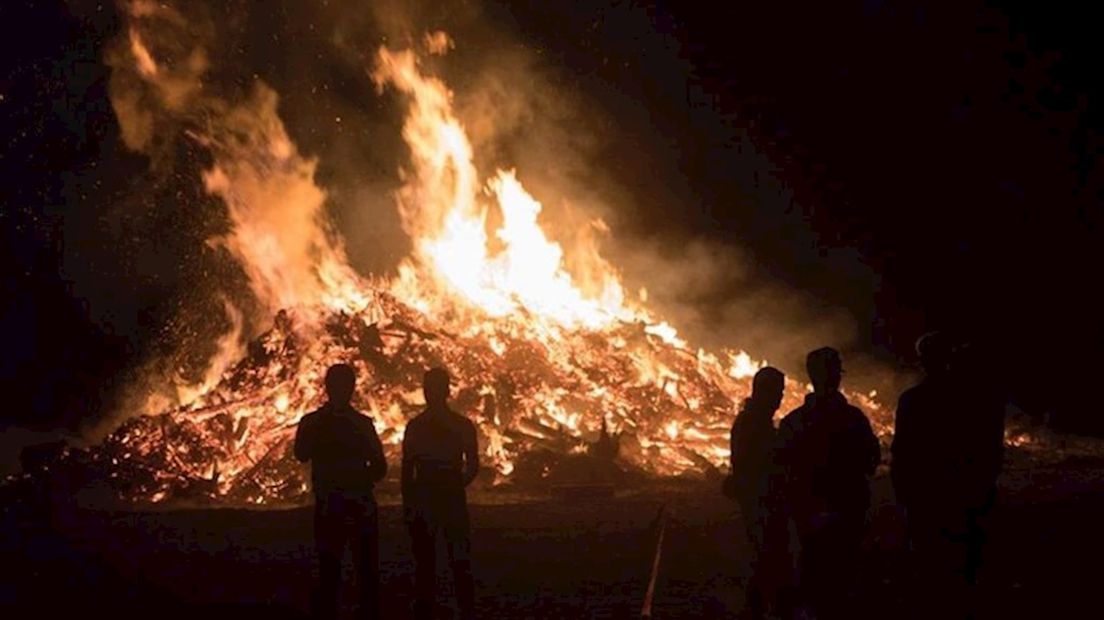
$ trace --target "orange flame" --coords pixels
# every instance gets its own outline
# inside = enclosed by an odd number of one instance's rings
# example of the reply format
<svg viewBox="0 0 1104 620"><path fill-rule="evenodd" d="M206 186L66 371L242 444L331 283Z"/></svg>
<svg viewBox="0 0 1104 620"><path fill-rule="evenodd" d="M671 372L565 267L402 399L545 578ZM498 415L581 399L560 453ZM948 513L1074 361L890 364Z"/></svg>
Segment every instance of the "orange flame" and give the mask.
<svg viewBox="0 0 1104 620"><path fill-rule="evenodd" d="M572 275L565 269L563 248L549 239L537 221L543 206L526 191L512 170L498 170L485 184L481 184L474 163L471 143L451 107L452 94L441 81L421 74L413 51L392 52L383 47L373 76L379 86L391 85L409 97L409 109L402 133L411 150L411 166L404 172L407 182L397 196L405 229L415 241L415 255L402 264L394 290L398 296L426 312L461 309L466 315L472 306L494 318L523 312L550 327L599 329L614 322L644 318L644 314L627 307L620 279L597 254L587 266L604 275L605 288L598 297L588 297L576 286ZM504 223L494 234L504 249L492 256L486 229L489 209L497 207Z"/></svg>
<svg viewBox="0 0 1104 620"><path fill-rule="evenodd" d="M183 406L154 422L147 418L123 427L110 438L113 466L135 462L154 476L133 493L158 500L196 480L209 481L218 496L251 503L299 497L307 490L301 467L292 462L289 449L296 421L321 400L321 372L334 361L352 361L362 378L355 403L372 415L385 447L394 458L407 420L422 406L416 381L427 364L443 363L455 369L457 404L476 422L485 456L502 481L518 473L523 455L543 449L568 454L582 452L605 424L620 438L623 461L652 473L667 475L722 466L728 456L728 430L739 403L749 392L750 377L765 364L740 351L693 351L673 327L646 309L647 291L628 300L620 275L591 244L577 249L570 262L541 219L543 206L525 188L514 171L499 169L482 179L475 165L472 143L452 106L452 94L443 82L425 73L414 51L379 49L372 77L379 89L393 88L408 104L402 134L411 154L395 201L414 248L390 281L359 278L349 267L343 249L321 221L325 194L313 181L314 162L299 155L275 112L275 93L259 86L251 103L218 107L225 116L195 135L215 154L204 185L226 203L234 229L221 241L244 267L258 297L279 319L247 352L239 344L240 315L201 385L191 387ZM432 33L422 41L430 54L444 54L453 44L445 33ZM790 380L783 408L796 407L805 394L802 386ZM149 81L167 71L151 71L136 48L134 69ZM881 411L872 397L849 395L870 414ZM888 421L877 415L874 422L884 433ZM488 221L502 222L489 232Z"/></svg>

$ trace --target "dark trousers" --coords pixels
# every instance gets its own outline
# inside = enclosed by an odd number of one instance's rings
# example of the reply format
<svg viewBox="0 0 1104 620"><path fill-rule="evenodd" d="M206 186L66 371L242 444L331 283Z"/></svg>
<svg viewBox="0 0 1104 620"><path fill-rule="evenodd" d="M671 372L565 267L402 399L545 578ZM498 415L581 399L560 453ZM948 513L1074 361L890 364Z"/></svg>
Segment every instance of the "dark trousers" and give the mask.
<svg viewBox="0 0 1104 620"><path fill-rule="evenodd" d="M324 497L316 497L315 517L314 521L316 546L319 556L320 586L315 606L316 614L321 618L336 618L338 614L343 556L346 546L350 547L357 573L360 592L360 613L362 618L373 619L380 617L379 541L377 507L372 496L352 498L339 493L332 493Z"/></svg>
<svg viewBox="0 0 1104 620"><path fill-rule="evenodd" d="M785 517L769 495L744 494L737 497L749 544L749 578L745 588L747 615L753 618L764 617L767 611L778 607L785 590L789 584L789 557L787 553L787 534Z"/></svg>
<svg viewBox="0 0 1104 620"><path fill-rule="evenodd" d="M974 510L967 509L935 511L914 508L907 511L909 543L914 573L913 607L917 610L917 617L934 613L947 618L969 618L974 612L974 588L981 563L985 534L981 522L986 509Z"/></svg>
<svg viewBox="0 0 1104 620"><path fill-rule="evenodd" d="M865 511L855 511L828 513L811 517L797 525L801 549L798 565L800 595L803 601L812 608L818 618L830 619L850 617L851 613L847 608L856 573L858 558L865 531Z"/></svg>
<svg viewBox="0 0 1104 620"><path fill-rule="evenodd" d="M474 617L474 582L472 574L470 555L470 529L466 504L461 501L436 501L419 508L409 524L415 563L415 619L420 620L432 619L436 598L436 542L439 536L443 536L446 546L455 588L456 597L461 619L468 620Z"/></svg>

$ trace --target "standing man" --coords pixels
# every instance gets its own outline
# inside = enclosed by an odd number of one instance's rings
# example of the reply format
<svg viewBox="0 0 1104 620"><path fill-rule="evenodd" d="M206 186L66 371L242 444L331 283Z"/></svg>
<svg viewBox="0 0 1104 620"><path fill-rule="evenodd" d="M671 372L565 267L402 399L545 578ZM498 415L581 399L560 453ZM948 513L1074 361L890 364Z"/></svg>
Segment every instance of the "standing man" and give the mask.
<svg viewBox="0 0 1104 620"><path fill-rule="evenodd" d="M967 412L962 429L968 453L963 463L966 471L963 503L967 510L967 524L965 533L967 557L964 573L968 586L973 588L977 583L986 536L983 524L994 507L997 496L997 481L1003 469L1005 422L1005 410L1007 403L1006 387L992 360L982 353L978 346L967 343L956 346L951 358L951 376L960 393L966 394Z"/></svg>
<svg viewBox="0 0 1104 620"><path fill-rule="evenodd" d="M787 547L785 517L778 500L778 479L776 463L777 432L774 425L774 414L781 405L785 384L784 374L776 368L767 366L759 370L753 378L752 392L733 423L730 436L730 487L732 495L739 505L751 550L750 565L751 573L746 586L746 616L756 619L765 618L768 612L779 611L779 596L786 585Z"/></svg>
<svg viewBox="0 0 1104 620"><path fill-rule="evenodd" d="M865 521L870 501L869 480L881 459L879 443L862 411L849 404L839 390L843 370L839 352L827 347L810 352L805 363L814 391L807 396L804 404L786 416L781 423L779 461L785 473L785 497L801 546L799 562L799 586L802 597L818 618L840 618L849 615L843 608L865 529Z"/></svg>
<svg viewBox="0 0 1104 620"><path fill-rule="evenodd" d="M901 393L896 410L894 436L891 448L891 476L897 502L906 515L909 550L914 571L913 606L918 618L930 613L954 617L961 593L955 586L954 573L958 552L955 536L963 511L956 500L961 456L960 449L961 399L951 376L950 365L952 345L944 335L934 332L923 336L916 342L916 350L925 375L921 383Z"/></svg>
<svg viewBox="0 0 1104 620"><path fill-rule="evenodd" d="M910 550L916 575L913 607L919 617L965 617L971 613L972 593L984 538L981 520L992 506L1003 449L1003 417L1002 402L967 348L956 350L946 336L935 331L922 337L916 347L926 378L902 394L897 405L891 469L896 498L907 518Z"/></svg>
<svg viewBox="0 0 1104 620"><path fill-rule="evenodd" d="M328 619L337 618L341 577L341 564L346 544L351 546L360 585L362 619L380 619L378 524L378 513L373 493L375 484L384 478L387 467L381 444L371 419L352 408L350 401L355 389L356 377L354 369L349 364L337 364L326 370L325 383L328 401L322 408L303 417L297 428L294 451L299 461L311 463L313 489L316 499L314 524L321 585L315 607L319 617Z"/></svg>
<svg viewBox="0 0 1104 620"><path fill-rule="evenodd" d="M446 543L455 585L458 606L462 620L474 619L474 586L470 558L470 528L465 489L478 475L479 460L475 426L470 420L450 409L447 403L450 390L450 377L445 369L438 367L425 372L423 386L427 408L408 423L403 439L402 490L405 520L410 530L415 561L415 617L419 620L427 620L432 617L436 594L436 538L442 534Z"/></svg>

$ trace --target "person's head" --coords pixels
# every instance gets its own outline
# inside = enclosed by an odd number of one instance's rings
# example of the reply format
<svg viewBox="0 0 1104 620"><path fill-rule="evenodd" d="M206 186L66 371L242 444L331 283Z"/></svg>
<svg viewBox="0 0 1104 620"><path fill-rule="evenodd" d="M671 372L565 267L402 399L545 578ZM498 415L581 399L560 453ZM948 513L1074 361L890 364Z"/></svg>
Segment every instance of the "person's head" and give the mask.
<svg viewBox="0 0 1104 620"><path fill-rule="evenodd" d="M325 376L325 385L329 402L339 405L349 404L354 391L356 380L355 371L351 365L343 363L331 365Z"/></svg>
<svg viewBox="0 0 1104 620"><path fill-rule="evenodd" d="M441 367L434 367L424 373L423 388L425 398L427 405L442 405L446 403L449 396L450 386L450 377L447 371Z"/></svg>
<svg viewBox="0 0 1104 620"><path fill-rule="evenodd" d="M779 370L773 367L767 366L759 370L753 378L751 400L758 405L765 411L773 412L781 405L784 388L784 374Z"/></svg>
<svg viewBox="0 0 1104 620"><path fill-rule="evenodd" d="M807 371L815 392L820 393L833 392L839 389L843 371L841 358L838 351L828 346L809 352L806 362Z"/></svg>
<svg viewBox="0 0 1104 620"><path fill-rule="evenodd" d="M993 397L1005 397L1000 393L1008 390L1008 361L995 356L985 343L967 341L959 344L952 349L949 365L949 373L958 380L968 382L972 390Z"/></svg>
<svg viewBox="0 0 1104 620"><path fill-rule="evenodd" d="M923 369L928 375L941 374L947 371L951 363L952 347L950 340L943 334L939 332L929 332L918 339L916 345L916 351Z"/></svg>
<svg viewBox="0 0 1104 620"><path fill-rule="evenodd" d="M976 375L986 367L980 363L978 346L971 342L964 342L955 347L949 352L948 359L948 366L951 372L963 375Z"/></svg>

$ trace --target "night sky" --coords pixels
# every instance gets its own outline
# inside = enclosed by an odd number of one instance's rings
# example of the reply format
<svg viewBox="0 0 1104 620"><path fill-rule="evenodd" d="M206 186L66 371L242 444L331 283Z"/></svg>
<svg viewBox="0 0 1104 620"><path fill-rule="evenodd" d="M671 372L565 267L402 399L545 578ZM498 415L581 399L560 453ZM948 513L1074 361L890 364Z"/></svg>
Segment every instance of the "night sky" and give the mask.
<svg viewBox="0 0 1104 620"><path fill-rule="evenodd" d="M781 282L807 306L803 320L844 312L854 326L847 350L901 370L911 367L914 338L930 328L954 329L986 344L1018 404L1076 430L1102 431L1092 382L1104 371L1101 208L1099 43L1090 9L1062 1L1028 7L1004 3L949 2L945 8L869 0L831 3L573 3L521 2L485 4L476 17L542 60L563 88L593 105L608 141L587 151L588 162L601 161L610 186L633 198L634 211L616 216L617 235L674 248L693 238L741 249L744 287ZM183 144L172 153L181 172L150 180L149 161L123 149L109 99L103 48L121 25L113 4L79 1L66 4L38 2L0 4L4 69L0 76L0 219L2 223L2 388L6 396L0 427L74 428L110 407L135 360L163 345L166 326L195 312L196 283L224 268L202 258L203 241L221 226L218 204L200 195L196 176L204 158ZM394 146L398 134L381 137L380 127L395 124L363 70L328 52L331 31L348 18L332 3L274 2L269 10L226 22L241 35L223 51L233 67L227 83L259 76L282 93L282 114L300 148L320 157L319 181L333 192L339 227L351 221L340 205L362 188L345 187L348 172L334 163L369 141ZM346 233L353 260L372 271L401 251L372 236L393 234L395 222L381 221L376 233ZM365 154L364 175L384 191L394 165ZM425 18L449 27L448 10L430 11ZM708 291L703 307L740 291ZM245 2L227 3L226 15L246 15ZM346 118L342 127L320 119Z"/></svg>

